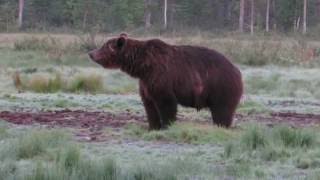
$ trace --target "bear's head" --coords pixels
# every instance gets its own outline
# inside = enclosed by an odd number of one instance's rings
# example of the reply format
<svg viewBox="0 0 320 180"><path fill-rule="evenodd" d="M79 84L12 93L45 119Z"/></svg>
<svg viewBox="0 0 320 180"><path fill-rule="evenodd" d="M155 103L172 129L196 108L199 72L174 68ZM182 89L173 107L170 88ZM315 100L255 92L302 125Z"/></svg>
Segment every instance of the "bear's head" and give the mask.
<svg viewBox="0 0 320 180"><path fill-rule="evenodd" d="M88 53L89 57L95 62L105 68L115 69L116 68L120 68L120 63L119 65L121 55L126 43L128 37L126 33L121 33L119 37L108 40L101 48L93 50Z"/></svg>

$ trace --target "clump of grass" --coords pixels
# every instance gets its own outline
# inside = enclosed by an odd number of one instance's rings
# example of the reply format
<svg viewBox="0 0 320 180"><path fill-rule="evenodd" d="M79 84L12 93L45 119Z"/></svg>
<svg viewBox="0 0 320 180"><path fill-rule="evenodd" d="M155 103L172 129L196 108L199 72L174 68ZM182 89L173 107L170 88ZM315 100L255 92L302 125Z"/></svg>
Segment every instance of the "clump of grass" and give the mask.
<svg viewBox="0 0 320 180"><path fill-rule="evenodd" d="M98 92L103 90L103 82L102 77L94 74L93 74L89 76L79 75L77 76L69 82L70 86L69 84L68 90L72 92Z"/></svg>
<svg viewBox="0 0 320 180"><path fill-rule="evenodd" d="M280 53L284 48L282 43L280 41L276 42L274 42L266 40L254 40L251 42L246 46L246 44L244 47L234 59L240 63L251 66L262 66L270 64L284 65L285 66L291 63L291 62L286 59L283 59Z"/></svg>
<svg viewBox="0 0 320 180"><path fill-rule="evenodd" d="M291 155L289 151L285 148L281 146L272 144L272 145L267 146L262 149L261 150L260 158L266 161L274 161L278 160L282 158L289 158Z"/></svg>
<svg viewBox="0 0 320 180"><path fill-rule="evenodd" d="M126 179L149 179L166 180L187 179L211 179L214 177L206 177L202 174L198 172L203 170L202 164L196 163L191 159L185 158L187 159L176 158L178 159L170 159L170 161L165 161L161 163L157 162L143 162L143 164L139 163L135 164L135 167L131 167Z"/></svg>
<svg viewBox="0 0 320 180"><path fill-rule="evenodd" d="M252 71L244 76L245 90L247 94L253 94L261 96L262 95L267 95L285 97L311 98L319 98L319 91L317 91L320 87L320 83L317 77L312 75L316 73L314 73L312 69L300 71L298 69L294 70L288 70L287 74L283 74L279 70L273 71L275 70L261 69L257 71Z"/></svg>
<svg viewBox="0 0 320 180"><path fill-rule="evenodd" d="M0 165L0 179L6 179L11 175L16 173L18 168L17 167L16 163L14 161L8 160L10 161L2 161Z"/></svg>
<svg viewBox="0 0 320 180"><path fill-rule="evenodd" d="M65 99L58 99L53 101L52 100L52 104L54 107L61 108L66 108L71 107L78 106L80 105L74 102L69 101Z"/></svg>
<svg viewBox="0 0 320 180"><path fill-rule="evenodd" d="M58 159L64 168L70 171L78 165L80 160L80 151L77 147L73 146L72 146L68 148L63 153L62 157Z"/></svg>
<svg viewBox="0 0 320 180"><path fill-rule="evenodd" d="M311 166L312 162L313 161L309 158L303 157L299 158L298 159L296 162L296 167L302 169L307 169Z"/></svg>
<svg viewBox="0 0 320 180"><path fill-rule="evenodd" d="M247 177L251 175L252 168L251 167L249 163L243 160L238 160L237 162L231 165L231 164L226 166L226 174L231 176L234 177Z"/></svg>
<svg viewBox="0 0 320 180"><path fill-rule="evenodd" d="M6 137L7 136L7 132L5 128L4 127L0 127L0 140Z"/></svg>
<svg viewBox="0 0 320 180"><path fill-rule="evenodd" d="M73 151L68 155L66 156L65 163L61 163L56 161L51 165L38 164L36 168L32 172L31 174L25 175L27 180L28 179L32 180L37 179L49 179L53 180L68 179L87 180L97 179L106 179L110 180L123 179L120 174L118 169L119 169L115 161L111 159L105 159L99 160L93 159L83 158L83 155L77 155L77 159L73 159L75 155Z"/></svg>
<svg viewBox="0 0 320 180"><path fill-rule="evenodd" d="M235 143L231 142L227 142L224 147L224 151L223 156L227 158L230 158L235 152L234 153L235 149L237 152L237 148L235 147Z"/></svg>
<svg viewBox="0 0 320 180"><path fill-rule="evenodd" d="M3 151L0 152L0 157L4 158L21 159L29 159L46 153L48 149L57 147L58 146L65 145L68 141L68 135L60 131L54 130L42 130L38 131L31 131L33 132L27 134L23 134L20 136L10 141L10 143L5 147Z"/></svg>
<svg viewBox="0 0 320 180"><path fill-rule="evenodd" d="M129 136L142 137L146 132L147 134L147 129L140 126L136 124L130 124L126 126L126 134L128 134Z"/></svg>
<svg viewBox="0 0 320 180"><path fill-rule="evenodd" d="M51 93L59 91L63 86L64 82L59 74L56 74L55 78L52 79L50 78L38 75L36 75L32 76L30 80L23 84L23 86L22 86L24 90L30 90L35 92L44 93L49 92Z"/></svg>
<svg viewBox="0 0 320 180"><path fill-rule="evenodd" d="M253 125L246 129L244 131L240 137L235 140L229 141L225 145L223 156L227 158L236 157L246 156L250 156L253 158L259 158L263 160L269 161L273 161L282 158L289 158L302 151L309 150L316 146L317 142L316 141L317 135L313 131L306 129L296 129L284 126L269 128L262 126Z"/></svg>
<svg viewBox="0 0 320 180"><path fill-rule="evenodd" d="M119 86L121 87L114 88L111 90L110 91L110 92L123 94L133 92L137 92L137 83L131 83L131 82L126 84Z"/></svg>
<svg viewBox="0 0 320 180"><path fill-rule="evenodd" d="M56 39L49 36L45 38L28 37L21 40L16 41L14 44L14 49L18 51L31 50L42 50L46 51L54 49L61 49L62 45L61 42Z"/></svg>
<svg viewBox="0 0 320 180"><path fill-rule="evenodd" d="M169 141L183 143L201 144L212 143L219 143L224 142L230 139L237 134L237 132L217 127L211 126L200 125L196 125L192 123L178 123L170 126L167 130L157 131L148 131L142 127L136 125L132 125L128 127L126 133L132 136L146 140L151 141Z"/></svg>
<svg viewBox="0 0 320 180"><path fill-rule="evenodd" d="M259 148L264 148L268 143L268 138L265 131L266 131L265 129L259 126L252 126L242 135L241 140L240 142L243 147L244 148L250 150L250 151L255 150Z"/></svg>
<svg viewBox="0 0 320 180"><path fill-rule="evenodd" d="M246 114L261 113L266 113L270 111L265 105L252 100L246 100L246 102L245 100L243 104L242 102L239 106L238 105L237 112Z"/></svg>
<svg viewBox="0 0 320 180"><path fill-rule="evenodd" d="M14 76L13 79L17 89L28 90L40 93L54 93L59 91L70 92L87 92L94 93L103 91L103 80L101 76L95 74L87 75L76 75L72 78L63 78L58 72L54 78L49 77L42 74L35 74L30 77L20 78L20 76Z"/></svg>
<svg viewBox="0 0 320 180"><path fill-rule="evenodd" d="M251 94L257 94L268 93L273 91L279 88L281 83L280 80L280 75L278 74L272 74L274 75L266 76L257 75L246 77L245 81L246 87L246 91Z"/></svg>
<svg viewBox="0 0 320 180"><path fill-rule="evenodd" d="M6 123L2 122L1 123L1 118L0 121L0 140L5 138L8 137L8 133L7 130L8 128Z"/></svg>
<svg viewBox="0 0 320 180"><path fill-rule="evenodd" d="M307 148L312 146L315 145L316 141L315 137L317 136L312 132L307 130L295 129L289 127L283 126L282 126L274 129L275 139L276 140L280 141L285 147L300 147L302 148L307 147Z"/></svg>
<svg viewBox="0 0 320 180"><path fill-rule="evenodd" d="M138 163L128 169L120 168L117 164L113 159L104 159L100 160L96 159L86 158L81 155L79 160L72 169L68 169L62 164L58 162L54 162L50 164L39 163L30 174L25 175L26 179L49 179L53 180L68 179L87 180L104 179L110 180L127 179L138 179L145 180L149 179L164 180L187 179L192 176L196 179L204 179L195 169L199 170L201 167L197 164L187 161L182 160L180 161L173 161L162 163L148 163L144 162L143 164Z"/></svg>
<svg viewBox="0 0 320 180"><path fill-rule="evenodd" d="M169 169L168 167L163 166L157 167L150 165L148 166L140 166L133 171L131 175L130 173L130 177L133 179L138 179L145 180L149 179L166 180L174 180L178 179L177 176L178 171L179 173L178 167L174 167L173 169Z"/></svg>

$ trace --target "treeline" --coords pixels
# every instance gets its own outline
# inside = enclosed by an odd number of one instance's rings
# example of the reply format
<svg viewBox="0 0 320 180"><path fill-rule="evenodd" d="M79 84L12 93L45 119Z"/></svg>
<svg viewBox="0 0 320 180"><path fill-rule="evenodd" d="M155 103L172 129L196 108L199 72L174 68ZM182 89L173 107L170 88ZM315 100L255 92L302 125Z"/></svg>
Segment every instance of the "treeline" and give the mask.
<svg viewBox="0 0 320 180"><path fill-rule="evenodd" d="M123 30L134 30L145 29L157 31L175 31L196 30L220 32L230 31L251 32L251 33L265 31L288 32L300 32L307 33L310 28L312 31L320 30L320 0L0 0L0 31L5 32L9 32L15 30L46 30L61 29L85 31L96 29L103 32L109 32Z"/></svg>

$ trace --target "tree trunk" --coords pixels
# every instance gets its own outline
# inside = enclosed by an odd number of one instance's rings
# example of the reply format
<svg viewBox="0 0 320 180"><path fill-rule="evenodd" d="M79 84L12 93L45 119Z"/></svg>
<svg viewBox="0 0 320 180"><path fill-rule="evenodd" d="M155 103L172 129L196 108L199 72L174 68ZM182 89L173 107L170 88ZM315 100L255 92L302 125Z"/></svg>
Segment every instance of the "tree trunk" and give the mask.
<svg viewBox="0 0 320 180"><path fill-rule="evenodd" d="M267 4L266 15L266 32L269 32L269 26L270 12L270 0L267 0Z"/></svg>
<svg viewBox="0 0 320 180"><path fill-rule="evenodd" d="M300 16L298 17L297 18L294 23L295 23L294 26L294 32L295 32L299 31L300 27Z"/></svg>
<svg viewBox="0 0 320 180"><path fill-rule="evenodd" d="M145 25L145 29L149 29L151 26L151 13L150 4L151 4L150 0L144 0L144 16L145 20L144 18Z"/></svg>
<svg viewBox="0 0 320 180"><path fill-rule="evenodd" d="M240 0L240 6L239 21L239 30L242 34L244 31L244 14L245 4L245 0Z"/></svg>
<svg viewBox="0 0 320 180"><path fill-rule="evenodd" d="M305 34L307 33L307 0L304 0L303 11L303 29L302 33Z"/></svg>
<svg viewBox="0 0 320 180"><path fill-rule="evenodd" d="M316 7L317 6L316 10L318 18L319 17L320 17L320 0L318 0L317 3ZM320 18L317 19L319 19L318 21L319 24L320 22L320 20L319 22Z"/></svg>
<svg viewBox="0 0 320 180"><path fill-rule="evenodd" d="M21 29L23 24L23 16L24 4L24 0L19 0L19 7L18 22L18 28Z"/></svg>
<svg viewBox="0 0 320 180"><path fill-rule="evenodd" d="M164 0L164 29L167 29L167 0Z"/></svg>
<svg viewBox="0 0 320 180"><path fill-rule="evenodd" d="M86 9L84 13L83 19L82 22L82 30L85 30L86 29L87 19L88 13L88 9Z"/></svg>
<svg viewBox="0 0 320 180"><path fill-rule="evenodd" d="M254 15L255 17L254 10L255 7L254 2L256 0L251 0L251 15L250 30L250 34L253 35L254 33L254 22L255 20Z"/></svg>

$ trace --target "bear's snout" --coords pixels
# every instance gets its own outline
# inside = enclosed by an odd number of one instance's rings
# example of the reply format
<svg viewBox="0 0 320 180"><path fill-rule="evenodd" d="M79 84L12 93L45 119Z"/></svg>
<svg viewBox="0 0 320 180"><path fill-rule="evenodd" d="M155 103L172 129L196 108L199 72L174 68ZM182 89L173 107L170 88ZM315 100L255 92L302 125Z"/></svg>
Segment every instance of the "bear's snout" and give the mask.
<svg viewBox="0 0 320 180"><path fill-rule="evenodd" d="M97 54L97 50L93 50L88 53L89 56L92 60L97 61L98 59Z"/></svg>

